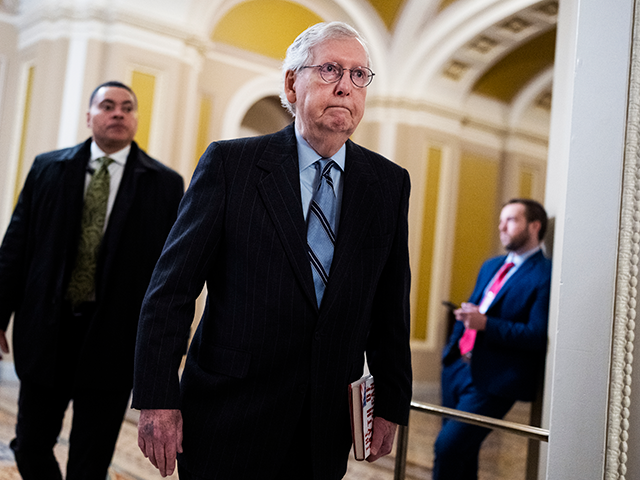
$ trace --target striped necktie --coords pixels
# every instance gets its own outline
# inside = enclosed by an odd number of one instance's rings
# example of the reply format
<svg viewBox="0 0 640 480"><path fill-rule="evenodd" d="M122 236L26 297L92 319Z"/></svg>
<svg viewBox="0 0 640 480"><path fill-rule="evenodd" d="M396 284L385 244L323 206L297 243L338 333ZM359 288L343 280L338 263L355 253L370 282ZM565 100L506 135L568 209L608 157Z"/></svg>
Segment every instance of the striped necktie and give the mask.
<svg viewBox="0 0 640 480"><path fill-rule="evenodd" d="M74 307L93 298L95 289L95 276L98 253L103 234L110 188L110 177L108 166L114 161L107 157L100 158L101 165L97 172L93 174L85 195L81 223L81 230L76 261L68 288L66 297Z"/></svg>
<svg viewBox="0 0 640 480"><path fill-rule="evenodd" d="M308 217L307 236L308 252L312 268L317 302L319 307L320 305L329 276L329 272L332 260L337 230L336 219L336 205L337 201L331 171L337 164L331 159L324 158L315 162L316 168L320 170L321 174L319 185L312 199Z"/></svg>

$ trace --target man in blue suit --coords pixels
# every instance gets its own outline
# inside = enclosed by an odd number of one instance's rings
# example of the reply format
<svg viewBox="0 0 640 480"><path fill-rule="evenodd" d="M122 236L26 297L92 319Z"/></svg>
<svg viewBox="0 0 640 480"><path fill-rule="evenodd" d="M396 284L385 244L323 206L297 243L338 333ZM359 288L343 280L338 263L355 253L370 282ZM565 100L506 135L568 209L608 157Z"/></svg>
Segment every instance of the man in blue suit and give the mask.
<svg viewBox="0 0 640 480"><path fill-rule="evenodd" d="M530 199L512 199L501 210L499 228L500 240L509 254L491 259L484 263L469 301L454 311L457 322L443 353L442 388L442 405L447 407L502 419L517 400L530 401L534 399L544 367L547 337L551 263L543 254L540 245L547 229L547 215L542 205ZM477 480L478 456L481 444L491 430L468 424L445 419L435 444L433 480Z"/></svg>
<svg viewBox="0 0 640 480"><path fill-rule="evenodd" d="M211 480L334 480L344 477L351 444L348 385L362 376L366 353L376 390L371 462L391 450L397 424L407 425L411 396L411 373L409 339L409 284L408 227L409 177L406 169L348 140L363 117L367 87L373 78L365 45L357 31L341 22L311 26L290 45L283 67L283 101L295 116L295 123L272 135L212 143L201 158L151 282L142 310L137 344L133 407L140 409L139 447L164 476L173 473L177 451L180 479ZM310 259L321 256L306 228L321 207L335 231L333 256L325 285L316 282L317 264ZM180 382L179 370L194 314L194 303L206 283L207 303L188 353ZM334 216L316 198L331 182Z"/></svg>

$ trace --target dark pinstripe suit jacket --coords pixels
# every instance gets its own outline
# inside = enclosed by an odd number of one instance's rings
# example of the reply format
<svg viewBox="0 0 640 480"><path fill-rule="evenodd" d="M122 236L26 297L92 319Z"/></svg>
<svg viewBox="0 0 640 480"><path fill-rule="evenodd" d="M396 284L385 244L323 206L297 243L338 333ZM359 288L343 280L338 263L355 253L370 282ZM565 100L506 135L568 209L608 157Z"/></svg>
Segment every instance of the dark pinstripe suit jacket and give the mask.
<svg viewBox="0 0 640 480"><path fill-rule="evenodd" d="M304 398L310 401L314 469L321 480L343 477L350 444L347 385L362 375L365 350L377 387L376 415L406 425L411 395L411 373L409 343L409 274L407 213L410 185L408 172L384 158L349 141L347 147L341 219L330 278L320 311L316 304L311 269L306 251L306 228L302 212L296 142L292 125L273 135L213 143L201 158L149 287L142 312L137 344L134 395L134 408L182 408L184 423L184 453L180 459L181 466L205 479L269 479L284 460L282 456L300 420ZM178 370L193 318L195 300L206 282L208 294L205 311L194 337L179 388Z"/></svg>

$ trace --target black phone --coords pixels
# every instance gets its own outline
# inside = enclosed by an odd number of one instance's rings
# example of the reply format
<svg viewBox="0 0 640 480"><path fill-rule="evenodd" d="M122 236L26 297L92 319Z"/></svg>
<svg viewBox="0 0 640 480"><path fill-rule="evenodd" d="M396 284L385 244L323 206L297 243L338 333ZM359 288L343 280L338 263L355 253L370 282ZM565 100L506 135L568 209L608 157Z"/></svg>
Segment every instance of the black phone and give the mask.
<svg viewBox="0 0 640 480"><path fill-rule="evenodd" d="M448 301L442 301L442 305L446 306L448 309L452 310L452 311L457 309L461 307L460 306L455 304L455 303Z"/></svg>

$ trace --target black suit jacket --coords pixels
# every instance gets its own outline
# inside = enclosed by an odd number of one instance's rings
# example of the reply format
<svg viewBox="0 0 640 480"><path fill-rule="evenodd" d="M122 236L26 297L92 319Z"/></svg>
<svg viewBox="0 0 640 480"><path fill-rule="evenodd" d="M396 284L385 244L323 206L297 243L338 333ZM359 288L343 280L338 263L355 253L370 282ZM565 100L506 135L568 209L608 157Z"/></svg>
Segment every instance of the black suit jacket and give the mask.
<svg viewBox="0 0 640 480"><path fill-rule="evenodd" d="M20 379L50 385L61 353L59 334L66 307L64 299L66 288L75 259L79 234L87 164L90 157L91 138L77 146L47 153L37 156L28 175L0 249L0 329L6 329L14 311L13 348L16 371ZM150 276L175 218L184 187L181 176L147 155L133 142L100 250L96 278L96 310L78 361L79 377L84 385L106 389L131 388L134 346L140 307Z"/></svg>
<svg viewBox="0 0 640 480"><path fill-rule="evenodd" d="M411 375L409 341L409 273L407 212L410 186L408 172L384 158L348 141L340 225L328 286L318 310L306 245L306 226L303 219L296 142L292 125L273 135L211 144L201 159L153 277L142 310L136 353L134 408L182 408L184 420L184 453L179 460L184 468L205 478L270 479L280 465L299 422L311 423L311 460L321 479L341 478L345 471L350 442L347 385L362 376L365 350L377 386L376 415L406 425L411 397ZM195 300L206 282L208 294L205 311L194 337L179 388L177 371L189 334ZM310 404L310 417L301 418L305 399Z"/></svg>
<svg viewBox="0 0 640 480"><path fill-rule="evenodd" d="M539 251L526 260L501 288L486 312L488 318L485 330L478 332L472 353L471 370L474 384L480 389L491 394L518 400L533 400L543 373L548 336L548 317L551 273L551 262ZM476 304L481 302L485 288L504 262L505 255L488 260L483 264L469 302ZM443 353L444 364L448 364L460 357L458 343L464 331L464 325L458 320Z"/></svg>

